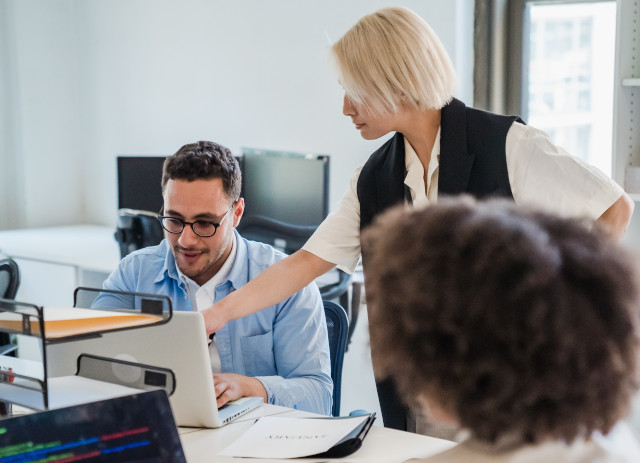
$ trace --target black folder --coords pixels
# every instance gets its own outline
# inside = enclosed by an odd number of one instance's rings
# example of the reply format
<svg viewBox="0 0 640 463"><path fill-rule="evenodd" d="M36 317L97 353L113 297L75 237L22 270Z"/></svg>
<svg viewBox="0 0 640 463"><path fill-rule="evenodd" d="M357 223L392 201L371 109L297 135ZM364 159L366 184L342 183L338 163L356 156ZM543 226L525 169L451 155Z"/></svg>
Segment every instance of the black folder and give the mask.
<svg viewBox="0 0 640 463"><path fill-rule="evenodd" d="M360 448L364 439L368 433L376 418L376 412L368 414L367 418L350 433L328 450L324 452L304 457L307 458L341 458L352 454ZM314 418L315 419L322 419L337 420L354 418L350 416L338 417Z"/></svg>

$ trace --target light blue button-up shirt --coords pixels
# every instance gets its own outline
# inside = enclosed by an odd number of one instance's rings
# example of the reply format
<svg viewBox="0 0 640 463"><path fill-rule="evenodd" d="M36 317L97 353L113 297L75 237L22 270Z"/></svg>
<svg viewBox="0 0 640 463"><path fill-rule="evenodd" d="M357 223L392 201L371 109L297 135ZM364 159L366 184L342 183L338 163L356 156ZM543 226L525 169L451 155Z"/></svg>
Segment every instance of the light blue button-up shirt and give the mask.
<svg viewBox="0 0 640 463"><path fill-rule="evenodd" d="M323 414L330 416L333 386L330 374L330 359L326 321L319 291L314 282L283 302L237 320L232 320L215 334L220 356L222 371L254 377L261 381L266 389L269 403ZM165 295L171 299L174 310L194 310L183 283L179 278L174 256L167 242L163 240L159 245L138 250L123 258L119 266L102 285L104 289ZM236 258L226 280L215 288L215 301L218 301L234 290L241 287L273 263L286 256L266 244L246 240L236 233L237 249ZM102 296L93 303L98 307L115 307L115 298Z"/></svg>

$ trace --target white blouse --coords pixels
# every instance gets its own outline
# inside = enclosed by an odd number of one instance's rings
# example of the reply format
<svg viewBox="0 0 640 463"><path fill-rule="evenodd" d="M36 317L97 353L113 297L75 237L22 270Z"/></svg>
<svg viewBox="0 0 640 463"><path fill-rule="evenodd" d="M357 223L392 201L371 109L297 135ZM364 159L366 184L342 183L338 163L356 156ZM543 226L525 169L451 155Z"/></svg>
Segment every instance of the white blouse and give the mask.
<svg viewBox="0 0 640 463"><path fill-rule="evenodd" d="M555 146L543 131L514 121L508 132L505 146L508 176L515 203L534 206L565 217L585 217L595 222L622 195L624 190L609 177L595 167L586 164L559 147ZM357 194L357 182L363 166L359 166L351 179L349 188L336 209L322 223L303 248L327 261L335 264L342 270L349 273L353 272L360 258L360 206ZM416 153L405 137L405 165L407 172L404 183L410 190L414 208L437 203L440 147L440 129L432 150L426 186L424 180L424 169Z"/></svg>

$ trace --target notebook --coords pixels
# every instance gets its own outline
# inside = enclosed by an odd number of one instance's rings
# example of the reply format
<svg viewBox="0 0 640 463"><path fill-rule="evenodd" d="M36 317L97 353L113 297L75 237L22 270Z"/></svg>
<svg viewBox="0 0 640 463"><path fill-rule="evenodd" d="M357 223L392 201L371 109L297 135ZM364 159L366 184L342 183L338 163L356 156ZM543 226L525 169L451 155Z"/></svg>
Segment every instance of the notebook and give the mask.
<svg viewBox="0 0 640 463"><path fill-rule="evenodd" d="M88 459L92 461L149 462L186 463L185 458L166 393L162 389L116 398L0 420L0 460L4 462L49 461L78 461Z"/></svg>
<svg viewBox="0 0 640 463"><path fill-rule="evenodd" d="M216 400L203 316L197 312L176 311L168 323L161 325L116 332L106 333L101 337L56 344L47 346L47 369L49 377L56 377L72 375L76 373L76 362L80 354L85 353L167 368L174 371L176 379L176 388L169 400L178 426L206 427L213 428L222 426L264 403L262 397L245 397L229 403L218 410ZM125 383L131 383L137 378L125 378L121 378Z"/></svg>

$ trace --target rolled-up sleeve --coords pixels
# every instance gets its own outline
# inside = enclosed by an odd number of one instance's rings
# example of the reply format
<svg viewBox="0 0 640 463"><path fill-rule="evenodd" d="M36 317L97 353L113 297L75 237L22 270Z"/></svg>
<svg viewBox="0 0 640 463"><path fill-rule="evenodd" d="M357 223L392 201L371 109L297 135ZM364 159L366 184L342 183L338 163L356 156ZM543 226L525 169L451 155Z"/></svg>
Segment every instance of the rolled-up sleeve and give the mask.
<svg viewBox="0 0 640 463"><path fill-rule="evenodd" d="M305 244L302 249L306 250L323 259L334 264L340 269L351 274L356 267L361 254L360 231L360 205L357 193L357 184L362 167L361 165L352 176L349 188L341 200L336 210L331 213L319 226L315 232Z"/></svg>
<svg viewBox="0 0 640 463"><path fill-rule="evenodd" d="M548 135L539 129L514 122L507 135L505 148L509 178L514 198L517 204L534 206L565 217L582 217L595 221L623 194L623 189L613 180L597 168L586 163L553 144Z"/></svg>

